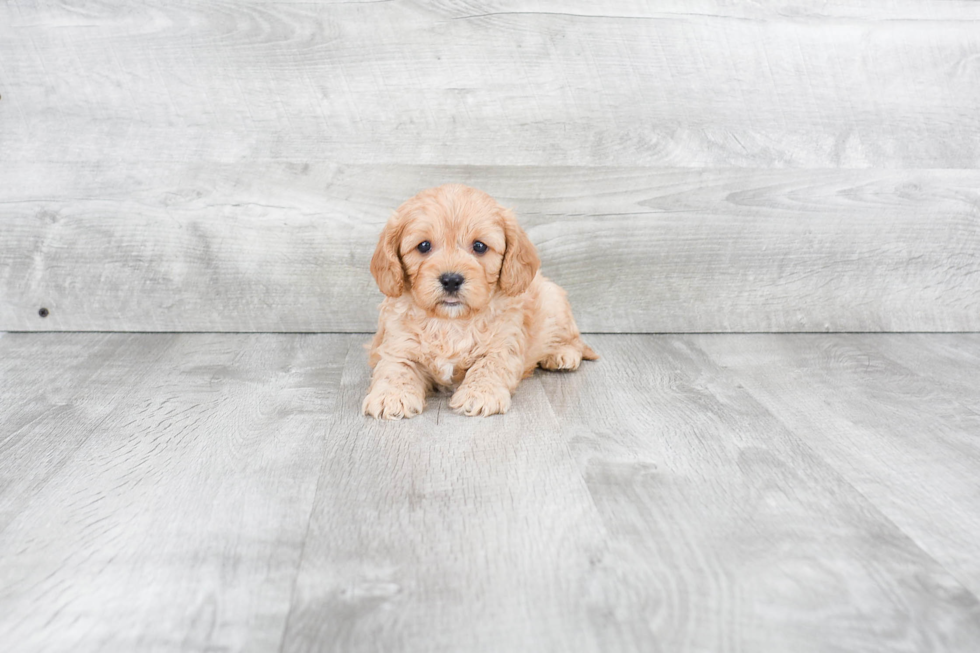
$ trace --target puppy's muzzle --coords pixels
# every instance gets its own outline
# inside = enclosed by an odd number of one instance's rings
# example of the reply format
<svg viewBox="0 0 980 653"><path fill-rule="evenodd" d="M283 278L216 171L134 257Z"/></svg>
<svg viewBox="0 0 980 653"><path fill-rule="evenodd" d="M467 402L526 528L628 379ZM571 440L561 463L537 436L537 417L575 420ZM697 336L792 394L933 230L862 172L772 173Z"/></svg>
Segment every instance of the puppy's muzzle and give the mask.
<svg viewBox="0 0 980 653"><path fill-rule="evenodd" d="M451 295L455 295L463 284L465 280L463 276L457 273L444 273L439 277L439 281L444 291Z"/></svg>

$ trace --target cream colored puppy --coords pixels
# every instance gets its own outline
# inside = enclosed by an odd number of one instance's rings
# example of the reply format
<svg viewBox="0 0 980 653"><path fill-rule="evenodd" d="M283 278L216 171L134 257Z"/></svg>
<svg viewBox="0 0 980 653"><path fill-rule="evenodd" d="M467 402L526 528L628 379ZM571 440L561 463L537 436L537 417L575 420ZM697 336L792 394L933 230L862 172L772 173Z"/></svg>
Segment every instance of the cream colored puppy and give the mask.
<svg viewBox="0 0 980 653"><path fill-rule="evenodd" d="M383 229L371 263L371 272L386 297L380 306L379 326L369 349L373 376L362 412L377 418L395 419L413 417L424 409L427 392L439 388L456 388L449 402L452 408L467 415L490 415L507 412L516 386L538 366L551 370L575 370L583 358L595 361L598 357L581 339L564 291L540 274L538 253L512 214L485 193L456 183L423 191L400 205Z"/></svg>

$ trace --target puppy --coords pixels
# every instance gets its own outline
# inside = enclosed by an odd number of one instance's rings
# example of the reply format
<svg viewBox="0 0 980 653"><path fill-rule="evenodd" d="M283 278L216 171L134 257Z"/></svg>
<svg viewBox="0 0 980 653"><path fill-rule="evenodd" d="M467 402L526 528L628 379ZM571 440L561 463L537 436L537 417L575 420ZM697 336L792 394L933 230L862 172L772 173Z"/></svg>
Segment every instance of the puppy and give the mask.
<svg viewBox="0 0 980 653"><path fill-rule="evenodd" d="M594 361L599 357L582 341L564 290L540 274L538 252L512 214L484 192L461 185L453 183L424 191L400 205L383 229L369 269L386 297L380 306L379 327L369 347L373 377L363 407L364 414L385 419L409 418L422 412L429 390L455 388L449 406L469 416L506 413L516 386L538 366L550 370L576 370L583 358Z"/></svg>

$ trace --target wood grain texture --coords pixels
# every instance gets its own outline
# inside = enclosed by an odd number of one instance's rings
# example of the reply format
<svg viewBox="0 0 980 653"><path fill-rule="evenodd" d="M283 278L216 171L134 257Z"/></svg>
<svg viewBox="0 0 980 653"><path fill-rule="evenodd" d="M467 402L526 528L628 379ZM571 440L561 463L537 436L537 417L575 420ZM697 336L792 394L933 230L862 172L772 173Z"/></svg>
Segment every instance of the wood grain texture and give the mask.
<svg viewBox="0 0 980 653"><path fill-rule="evenodd" d="M365 270L376 232L393 207L422 187L457 180L482 186L519 210L543 252L546 271L568 288L583 330L616 332L847 331L974 331L980 329L980 171L980 5L966 0L829 3L805 7L787 0L742 5L714 0L592 4L583 1L349 2L30 2L14 0L0 11L0 330L235 331L370 331L378 296Z"/></svg>
<svg viewBox="0 0 980 653"><path fill-rule="evenodd" d="M365 166L276 163L255 165L201 163L185 166L151 163L123 167L109 161L90 164L5 164L9 184L0 186L0 330L240 331L373 331L380 296L367 269L379 231L393 208L422 188L452 179L483 188L516 211L542 255L544 272L568 290L581 329L601 332L980 331L980 170L688 170L684 169Z"/></svg>
<svg viewBox="0 0 980 653"><path fill-rule="evenodd" d="M338 428L331 433L330 448L324 457L315 505L282 651L601 651L596 638L604 630L617 630L615 621L600 628L586 622L583 596L588 593L596 556L603 546L604 534L594 506L537 379L526 380L516 392L510 413L495 419L469 418L451 413L446 396L432 397L422 416L402 422L379 422L359 415L370 377L363 352L351 352L346 364Z"/></svg>
<svg viewBox="0 0 980 653"><path fill-rule="evenodd" d="M980 596L980 562L976 550L980 537L980 511L976 510L980 487L980 338L974 334L958 336L900 334L869 337L800 336L789 339L777 337L702 338L696 341L719 364L737 371L734 376L769 410L825 458L888 517L975 594Z"/></svg>
<svg viewBox="0 0 980 653"><path fill-rule="evenodd" d="M976 595L975 480L980 474L975 388L980 341L976 335L589 336L603 360L569 374L537 374L520 386L507 416L470 420L446 411L446 396L433 397L425 414L407 422L377 423L357 411L369 380L364 336L200 334L3 334L0 344L0 639L12 652L71 651L706 651L950 651L971 653L980 647L980 603Z"/></svg>
<svg viewBox="0 0 980 653"><path fill-rule="evenodd" d="M798 433L741 387L738 364L731 370L714 363L690 337L590 336L603 359L580 374L541 377L610 536L600 567L608 573L596 589L605 600L592 618L598 622L611 613L624 620L620 639L604 643L607 650L885 651L967 650L977 645L980 628L977 598L864 496L807 442L809 432ZM802 380L779 369L772 379L805 393ZM955 537L948 544L965 554L974 548ZM724 351L726 343L735 338L718 335L718 348ZM828 430L826 438L847 439L847 434ZM958 496L958 509L972 505ZM918 468L908 459L905 473ZM980 470L980 459L967 463Z"/></svg>
<svg viewBox="0 0 980 653"><path fill-rule="evenodd" d="M16 2L0 7L1 150L6 161L241 162L260 160L321 161L352 164L600 165L786 167L975 168L980 162L980 29L980 6L967 0L944 1L940 9L926 2L826 3L810 6L784 0L741 6L718 0L604 3L601 9L586 1L347 2L309 3L235 2Z"/></svg>
<svg viewBox="0 0 980 653"><path fill-rule="evenodd" d="M8 651L162 651L273 651L280 642L309 518L326 431L348 341L346 337L37 334L28 337L7 335L0 342L3 371L0 468L4 523L0 524L0 638ZM38 414L7 410L19 398Z"/></svg>
<svg viewBox="0 0 980 653"><path fill-rule="evenodd" d="M30 497L41 492L46 485L111 417L114 409L131 391L145 383L154 365L171 347L173 339L159 338L149 347L144 339L115 335L103 335L40 337L27 340L17 335L5 334L0 348L0 412L3 428L0 434L0 454L2 477L0 496L0 533L27 507ZM134 360L143 360L145 365L133 365Z"/></svg>

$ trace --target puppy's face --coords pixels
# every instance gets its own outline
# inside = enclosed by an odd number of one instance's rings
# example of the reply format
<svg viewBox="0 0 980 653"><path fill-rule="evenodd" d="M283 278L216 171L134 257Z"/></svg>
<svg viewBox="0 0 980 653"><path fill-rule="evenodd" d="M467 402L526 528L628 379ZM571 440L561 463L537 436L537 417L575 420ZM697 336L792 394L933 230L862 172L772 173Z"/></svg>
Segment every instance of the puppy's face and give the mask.
<svg viewBox="0 0 980 653"><path fill-rule="evenodd" d="M452 184L423 191L400 206L384 228L372 261L371 270L382 292L394 298L408 292L416 304L434 316L449 318L466 317L485 308L496 290L517 296L526 290L540 265L534 247L511 213L483 192L461 185Z"/></svg>

